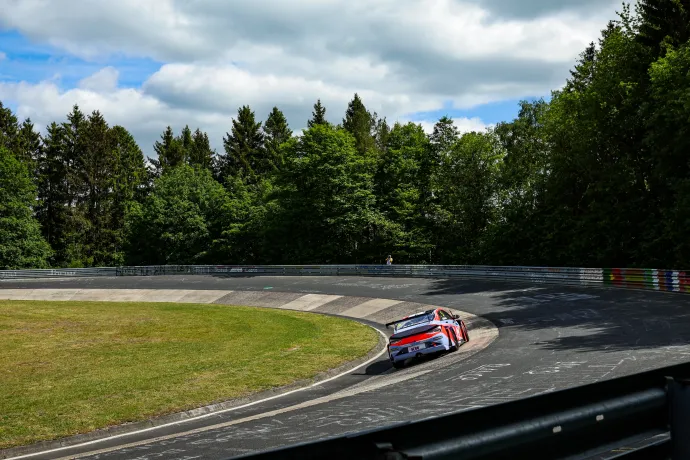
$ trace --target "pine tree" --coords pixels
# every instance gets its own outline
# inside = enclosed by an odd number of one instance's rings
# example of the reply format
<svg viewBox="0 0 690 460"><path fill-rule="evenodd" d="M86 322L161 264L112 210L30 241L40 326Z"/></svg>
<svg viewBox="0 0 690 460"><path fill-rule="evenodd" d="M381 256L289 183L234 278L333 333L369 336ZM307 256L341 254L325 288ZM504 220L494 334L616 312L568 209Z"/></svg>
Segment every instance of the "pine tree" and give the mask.
<svg viewBox="0 0 690 460"><path fill-rule="evenodd" d="M186 125L183 129L180 135L177 139L182 149L183 162L189 163L189 159L193 148L193 135L188 125Z"/></svg>
<svg viewBox="0 0 690 460"><path fill-rule="evenodd" d="M372 134L375 128L375 118L366 108L358 94L356 93L348 105L345 118L343 120L343 127L355 137L357 151L361 154L365 154L367 151L375 146L375 141Z"/></svg>
<svg viewBox="0 0 690 460"><path fill-rule="evenodd" d="M376 120L375 133L374 137L375 139L375 145L379 152L384 153L386 152L391 130L391 129L387 122L385 116L384 118Z"/></svg>
<svg viewBox="0 0 690 460"><path fill-rule="evenodd" d="M639 7L641 23L638 39L643 43L653 49L657 54L662 53L662 43L666 42L675 47L679 46L690 40L690 0L639 0Z"/></svg>
<svg viewBox="0 0 690 460"><path fill-rule="evenodd" d="M571 90L582 91L592 80L594 76L594 68L596 56L596 48L594 42L591 42L585 50L580 55L574 70L570 70L571 78L567 80L566 90Z"/></svg>
<svg viewBox="0 0 690 460"><path fill-rule="evenodd" d="M264 126L265 146L267 156L273 167L276 167L282 163L279 150L279 146L291 138L292 132L289 128L287 121L283 113L275 106L268 116Z"/></svg>
<svg viewBox="0 0 690 460"><path fill-rule="evenodd" d="M4 106L0 100L0 146L6 148L9 152L16 153L17 147L17 141L19 128L18 119L10 109Z"/></svg>
<svg viewBox="0 0 690 460"><path fill-rule="evenodd" d="M156 159L150 159L156 170L156 175L159 176L165 173L169 170L184 163L185 159L185 149L183 143L184 139L176 138L171 127L167 126L166 130L161 136L161 141L156 141L154 145L154 150L159 157Z"/></svg>
<svg viewBox="0 0 690 460"><path fill-rule="evenodd" d="M68 206L70 202L67 163L65 156L66 136L66 128L54 122L47 127L47 133L44 139L42 155L37 163L38 203L36 210L36 215L41 225L42 232L45 239L54 250L53 259L51 265L58 266L64 266L66 262L65 257L65 236L69 219L70 210Z"/></svg>
<svg viewBox="0 0 690 460"><path fill-rule="evenodd" d="M61 266L82 267L86 264L84 241L89 230L89 223L79 206L83 186L81 178L83 173L80 169L80 158L86 146L84 132L87 121L85 116L76 103L72 110L67 116L67 121L62 124L64 133L61 156L66 176L66 206L68 210L64 227L62 233L62 239L64 246L64 253L55 256L62 260Z"/></svg>
<svg viewBox="0 0 690 460"><path fill-rule="evenodd" d="M188 161L191 166L211 170L215 154L214 150L211 148L208 135L197 128L193 135L193 142Z"/></svg>
<svg viewBox="0 0 690 460"><path fill-rule="evenodd" d="M181 146L184 151L184 160L187 161L189 160L189 153L192 149L192 144L194 143L194 139L192 137L192 131L189 127L189 125L185 125L179 138L178 138Z"/></svg>
<svg viewBox="0 0 690 460"><path fill-rule="evenodd" d="M436 206L438 201L439 192L437 184L440 171L439 165L451 154L460 137L459 131L451 118L447 116L443 116L435 125L432 133L429 137L429 143L428 154L422 158L420 169L420 174L426 178L420 185L421 199L425 205L420 208L430 215L432 215L438 211Z"/></svg>
<svg viewBox="0 0 690 460"><path fill-rule="evenodd" d="M96 266L108 264L113 247L114 231L109 212L112 207L112 191L116 184L116 159L111 130L101 112L95 111L87 117L83 130L84 146L77 158L78 178L77 188L79 192L77 197L78 209L85 220L86 231L81 240L84 250L84 256L81 262L88 266Z"/></svg>
<svg viewBox="0 0 690 460"><path fill-rule="evenodd" d="M312 113L312 117L307 123L308 127L310 128L316 125L322 124L326 124L328 123L325 117L326 112L326 108L322 105L320 99L318 99L316 104L313 105L314 109Z"/></svg>
<svg viewBox="0 0 690 460"><path fill-rule="evenodd" d="M126 236L125 221L127 212L133 202L142 202L145 197L146 188L145 187L148 177L143 153L132 136L124 127L114 125L109 134L114 154L114 163L112 187L112 198L109 203L109 224L112 235L110 253L110 264L122 264L124 260L124 252L127 243Z"/></svg>
<svg viewBox="0 0 690 460"><path fill-rule="evenodd" d="M437 158L449 153L452 149L454 144L459 140L459 131L451 118L447 116L443 116L434 126L433 132L430 136L431 144Z"/></svg>
<svg viewBox="0 0 690 460"><path fill-rule="evenodd" d="M237 118L232 121L231 133L227 133L223 140L225 154L219 161L220 176L223 180L228 177L236 177L239 173L247 177L253 177L261 174L267 170L268 166L265 155L264 142L264 135L261 130L261 122L256 122L254 113L249 106L239 107Z"/></svg>
<svg viewBox="0 0 690 460"><path fill-rule="evenodd" d="M21 162L25 164L33 177L35 173L36 162L41 153L41 135L35 130L30 118L20 123L14 113L0 102L0 146L3 146L17 158Z"/></svg>

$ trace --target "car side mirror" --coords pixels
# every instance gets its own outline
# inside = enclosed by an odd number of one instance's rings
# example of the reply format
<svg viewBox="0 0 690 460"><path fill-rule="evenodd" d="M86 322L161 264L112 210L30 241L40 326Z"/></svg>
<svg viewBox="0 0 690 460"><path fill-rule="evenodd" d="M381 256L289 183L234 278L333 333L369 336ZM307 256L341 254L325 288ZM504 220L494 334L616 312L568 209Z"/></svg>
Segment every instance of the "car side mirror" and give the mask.
<svg viewBox="0 0 690 460"><path fill-rule="evenodd" d="M460 316L456 314L452 315L453 319L460 319Z"/></svg>

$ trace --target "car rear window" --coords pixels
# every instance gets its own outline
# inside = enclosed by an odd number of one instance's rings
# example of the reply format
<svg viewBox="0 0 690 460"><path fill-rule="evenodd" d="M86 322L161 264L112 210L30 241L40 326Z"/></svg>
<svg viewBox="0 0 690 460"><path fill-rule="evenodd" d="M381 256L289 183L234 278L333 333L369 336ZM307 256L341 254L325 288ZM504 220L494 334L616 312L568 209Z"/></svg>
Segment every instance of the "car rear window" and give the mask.
<svg viewBox="0 0 690 460"><path fill-rule="evenodd" d="M407 321L397 324L394 329L394 332L416 325L421 324L428 322L433 321L435 316L433 311L425 313L427 314L421 315L417 317L411 318Z"/></svg>

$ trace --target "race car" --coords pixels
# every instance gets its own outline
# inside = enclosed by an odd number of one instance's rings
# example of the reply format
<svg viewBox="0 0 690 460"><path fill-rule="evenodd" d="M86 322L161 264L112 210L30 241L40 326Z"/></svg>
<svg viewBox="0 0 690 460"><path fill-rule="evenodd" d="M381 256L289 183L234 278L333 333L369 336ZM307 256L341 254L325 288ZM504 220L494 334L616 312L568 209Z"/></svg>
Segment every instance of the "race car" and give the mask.
<svg viewBox="0 0 690 460"><path fill-rule="evenodd" d="M460 345L469 341L469 337L465 323L459 316L451 313L449 309L437 308L404 317L399 320L387 323L386 328L393 326L393 333L389 339L388 354L393 366L398 369L404 367L407 359L448 351L456 351Z"/></svg>

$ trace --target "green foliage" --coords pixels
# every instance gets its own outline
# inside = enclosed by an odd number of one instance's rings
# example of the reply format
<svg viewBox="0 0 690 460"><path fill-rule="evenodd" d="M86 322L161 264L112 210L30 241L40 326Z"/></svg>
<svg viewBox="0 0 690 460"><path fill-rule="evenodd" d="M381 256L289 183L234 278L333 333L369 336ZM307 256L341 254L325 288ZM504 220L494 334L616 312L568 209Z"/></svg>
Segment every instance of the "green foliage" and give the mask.
<svg viewBox="0 0 690 460"><path fill-rule="evenodd" d="M36 199L36 189L26 168L6 147L0 145L0 269L47 268L51 251L50 247L41 234L40 225L32 214L32 208Z"/></svg>
<svg viewBox="0 0 690 460"><path fill-rule="evenodd" d="M500 123L492 130L504 155L498 166L496 203L498 216L490 227L483 246L483 252L486 260L502 265L539 264L540 259L535 255L540 249L540 236L544 230L540 225L540 213L545 191L544 184L549 166L549 149L544 126L545 118L548 112L548 105L542 100L531 102L521 101L518 117L511 122Z"/></svg>
<svg viewBox="0 0 690 460"><path fill-rule="evenodd" d="M67 205L70 201L70 191L67 181L68 161L66 157L66 131L64 127L54 122L47 129L47 134L44 139L43 152L37 172L38 190L38 201L35 211L42 228L44 237L53 249L57 258L52 261L56 266L65 265L66 239L70 209Z"/></svg>
<svg viewBox="0 0 690 460"><path fill-rule="evenodd" d="M17 117L12 112L9 108L5 107L0 101L0 146L4 147L7 151L12 152L16 155L18 145L19 125Z"/></svg>
<svg viewBox="0 0 690 460"><path fill-rule="evenodd" d="M391 224L376 209L373 178L375 166L373 158L360 155L356 149L355 138L342 128L319 124L305 131L299 139L291 139L285 147L285 168L279 178L277 195L280 203L280 211L272 216L272 240L277 247L274 251L281 262L297 261L308 263L362 262L371 259L372 246L381 238L385 238Z"/></svg>
<svg viewBox="0 0 690 460"><path fill-rule="evenodd" d="M184 163L185 157L185 147L182 140L175 137L172 129L169 125L161 136L161 140L154 143L154 150L157 155L157 159L151 160L156 168L158 175L162 174Z"/></svg>
<svg viewBox="0 0 690 460"><path fill-rule="evenodd" d="M326 112L326 108L321 104L320 98L315 105L314 103L314 108L312 114L312 119L308 120L307 124L309 128L313 127L319 124L326 124L328 123L325 117Z"/></svg>
<svg viewBox="0 0 690 460"><path fill-rule="evenodd" d="M265 180L253 185L248 185L242 177L232 177L226 185L228 191L229 199L224 205L222 212L225 217L225 226L218 241L219 249L218 260L226 263L239 264L258 264L270 260L271 246L271 241L267 239L268 227L270 220L270 216L275 215L278 209L277 203L271 200L273 185L270 180Z"/></svg>
<svg viewBox="0 0 690 460"><path fill-rule="evenodd" d="M649 72L651 80L651 95L654 102L647 124L648 132L645 139L647 148L654 152L655 160L652 172L656 189L663 201L661 205L661 217L654 227L655 232L650 235L649 252L656 254L660 262L665 263L670 260L679 266L690 265L690 245L686 237L688 226L690 222L690 162L687 155L690 150L690 44L687 43L678 49L669 49L665 57L652 64Z"/></svg>
<svg viewBox="0 0 690 460"><path fill-rule="evenodd" d="M52 265L76 267L121 264L123 259L124 231L124 214L129 202L143 199L147 177L143 155L130 133L120 126L109 127L100 113L95 112L86 118L76 106L69 115L66 123L49 125L37 160L36 177L38 188L38 202L35 209L36 216L41 223L44 236L54 250Z"/></svg>
<svg viewBox="0 0 690 460"><path fill-rule="evenodd" d="M110 234L110 249L112 256L112 264L124 264L124 249L127 244L127 237L125 233L125 218L129 207L145 198L145 187L148 177L144 162L144 156L131 134L124 127L116 126L111 129L111 146L114 160L112 172L113 176L112 194L110 198L106 209L108 214L108 225L107 230Z"/></svg>
<svg viewBox="0 0 690 460"><path fill-rule="evenodd" d="M421 126L410 123L403 125L396 123L386 136L386 143L379 158L375 178L375 191L378 203L378 208L389 221L397 224L395 226L389 225L393 233L390 241L385 246L389 252L396 252L398 259L419 262L430 259L429 253L433 248L430 240L429 227L425 218L425 205L423 191L428 177L422 174L422 166L430 151L429 140Z"/></svg>
<svg viewBox="0 0 690 460"><path fill-rule="evenodd" d="M675 47L686 43L690 38L690 0L639 0L640 20L640 32L638 38L640 42L648 46L656 53L662 52L666 44Z"/></svg>
<svg viewBox="0 0 690 460"><path fill-rule="evenodd" d="M268 117L264 125L265 146L267 159L270 165L275 170L282 164L282 160L280 150L280 146L292 137L292 132L289 128L287 120L282 112L276 107L274 107Z"/></svg>
<svg viewBox="0 0 690 460"><path fill-rule="evenodd" d="M241 174L252 180L265 173L274 170L275 164L267 155L264 145L265 137L261 129L261 122L256 122L254 113L249 106L239 107L237 118L232 121L232 131L223 139L225 154L219 161L218 170L218 176L222 181L226 181Z"/></svg>
<svg viewBox="0 0 690 460"><path fill-rule="evenodd" d="M4 107L0 101L0 146L5 148L27 167L32 177L35 175L36 162L41 153L42 146L41 142L41 138L30 119L26 119L21 124L9 108Z"/></svg>
<svg viewBox="0 0 690 460"><path fill-rule="evenodd" d="M228 198L223 186L216 182L209 171L193 168L187 165L181 165L156 180L152 191L142 203L130 202L126 218L126 226L128 234L127 262L131 264L189 264L211 262L215 247L215 241L221 234L224 224L224 211Z"/></svg>
<svg viewBox="0 0 690 460"><path fill-rule="evenodd" d="M501 152L497 147L498 141L492 134L476 133L466 133L455 142L447 153L440 158L441 163L436 179L435 189L438 195L440 225L437 230L441 236L441 253L454 262L477 263L481 261L481 245L482 239L488 228L495 220L497 195L497 181Z"/></svg>
<svg viewBox="0 0 690 460"><path fill-rule="evenodd" d="M187 124L182 130L179 136L175 136L171 127L169 125L161 136L161 140L154 143L154 150L157 155L157 159L149 159L153 165L155 169L154 177L158 177L166 172L183 164L186 164L204 169L212 170L215 153L211 147L209 139L207 134L198 128L193 133Z"/></svg>
<svg viewBox="0 0 690 460"><path fill-rule="evenodd" d="M188 150L187 154L188 160L188 164L193 167L197 167L211 171L213 167L213 163L215 156L215 152L212 148L209 138L206 132L202 132L198 127L194 132L191 145Z"/></svg>
<svg viewBox="0 0 690 460"><path fill-rule="evenodd" d="M377 121L376 116L368 111L359 95L355 94L353 99L349 102L345 117L342 123L343 128L353 135L355 139L355 145L358 152L363 154L375 146L375 140L372 134L375 130Z"/></svg>

